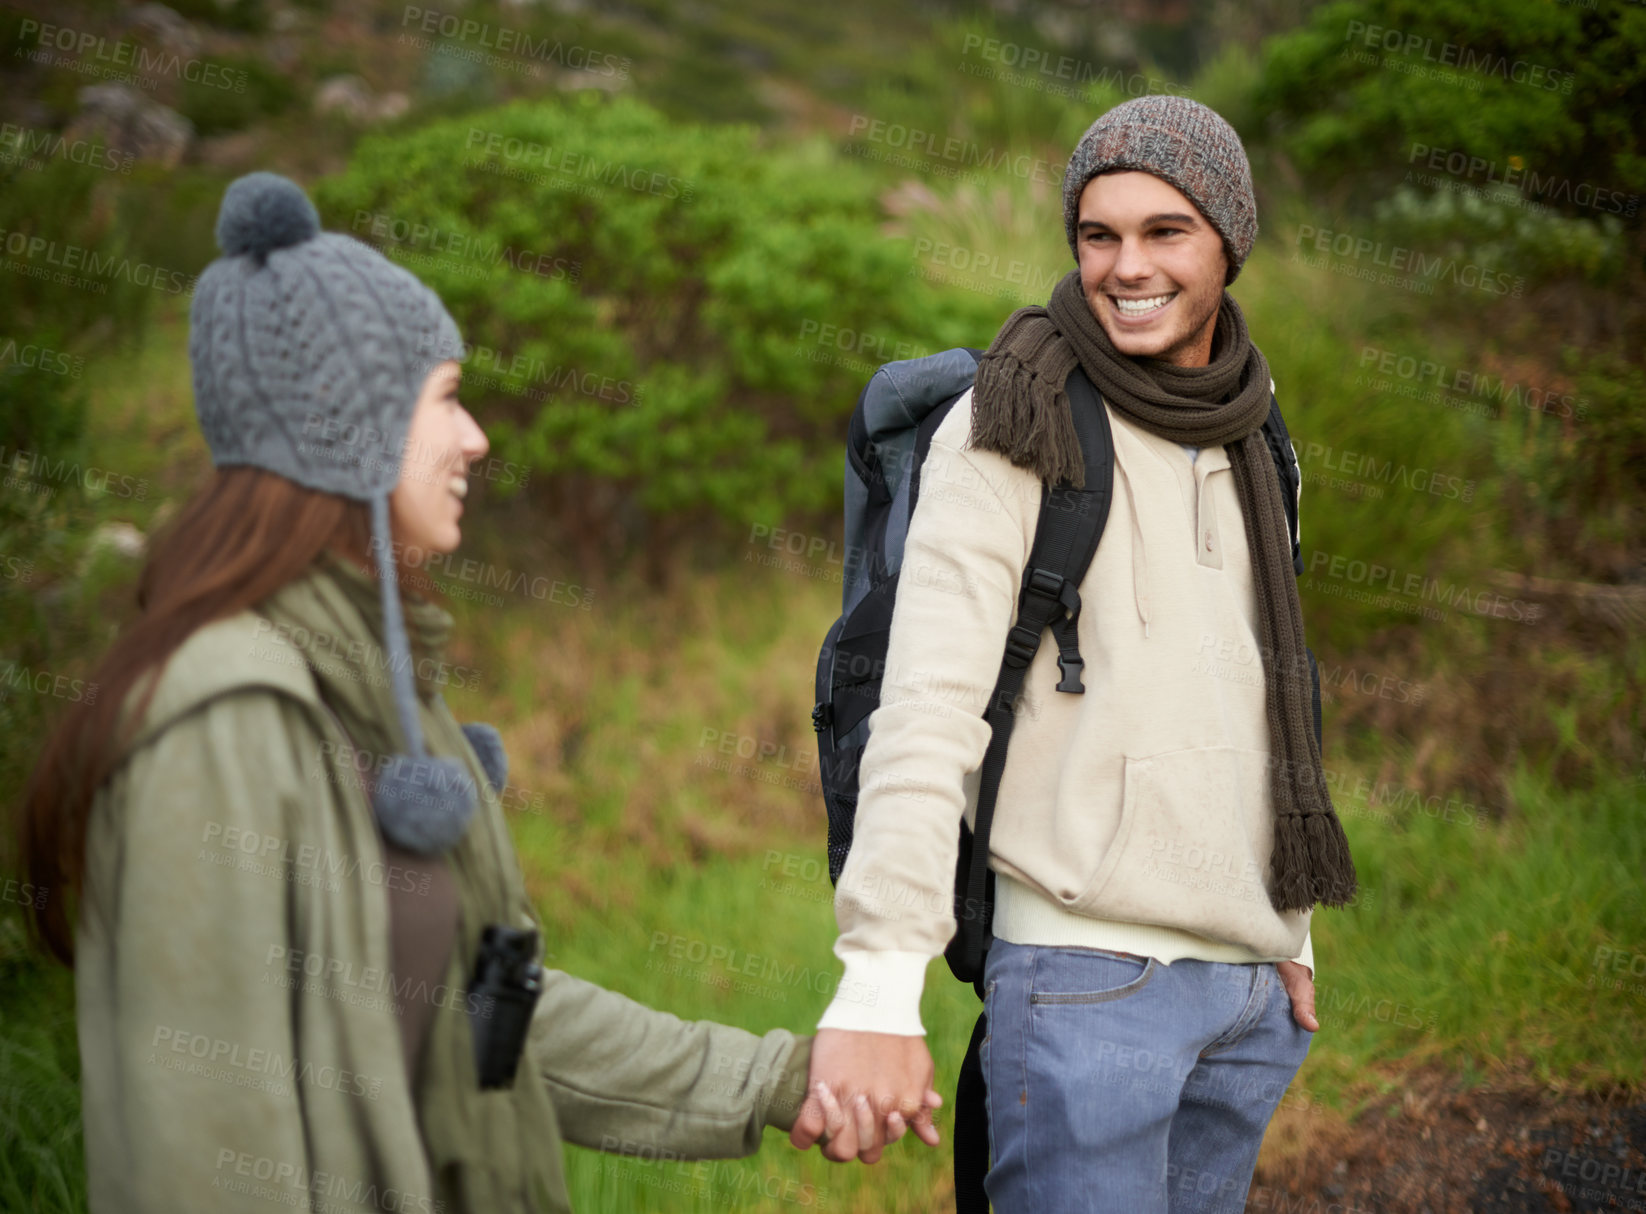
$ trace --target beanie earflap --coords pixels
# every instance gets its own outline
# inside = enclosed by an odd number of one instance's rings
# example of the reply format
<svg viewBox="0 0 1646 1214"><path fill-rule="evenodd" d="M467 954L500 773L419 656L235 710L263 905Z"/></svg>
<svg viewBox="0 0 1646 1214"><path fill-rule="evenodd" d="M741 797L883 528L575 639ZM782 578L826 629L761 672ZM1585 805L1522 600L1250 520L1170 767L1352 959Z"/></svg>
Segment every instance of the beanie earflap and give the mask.
<svg viewBox="0 0 1646 1214"><path fill-rule="evenodd" d="M417 712L410 653L390 544L388 493L379 493L372 498L373 542L382 597L385 642L394 697L408 753L390 756L376 780L372 805L382 833L393 844L419 855L437 855L458 843L466 832L479 797L473 778L456 759L428 756Z"/></svg>

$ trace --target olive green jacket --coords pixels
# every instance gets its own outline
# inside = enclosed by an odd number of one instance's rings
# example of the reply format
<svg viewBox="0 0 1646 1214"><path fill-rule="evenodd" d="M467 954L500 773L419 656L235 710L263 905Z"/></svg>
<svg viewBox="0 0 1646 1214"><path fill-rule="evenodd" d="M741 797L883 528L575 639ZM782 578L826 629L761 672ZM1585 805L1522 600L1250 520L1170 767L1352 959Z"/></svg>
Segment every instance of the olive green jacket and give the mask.
<svg viewBox="0 0 1646 1214"><path fill-rule="evenodd" d="M443 1097L407 1075L390 985L389 887L408 873L383 861L379 835L362 789L345 769L350 748L322 703L302 654L252 612L202 626L172 655L126 757L96 797L90 821L77 938L76 982L85 1146L91 1210L149 1212L387 1209L451 1214L476 1207L475 1189L431 1173L418 1115ZM765 1125L790 1128L803 1092L810 1042L779 1029L760 1036L709 1022L684 1022L561 972L549 970L516 1082L547 1087L551 1133L534 1149L551 1154L552 1189L535 1204L494 1186L496 1210L567 1209L560 1142L665 1159L735 1157L758 1151ZM488 791L469 831L473 854L493 857L516 896L516 923L537 926L499 802ZM500 1178L519 1172L522 1144L503 1134L484 1140ZM454 960L448 989L428 992L442 1015L466 1015L462 976ZM431 737L455 735L456 725L438 694L422 706ZM508 1093L470 1093L482 1111ZM464 743L469 770L483 786L482 770Z"/></svg>

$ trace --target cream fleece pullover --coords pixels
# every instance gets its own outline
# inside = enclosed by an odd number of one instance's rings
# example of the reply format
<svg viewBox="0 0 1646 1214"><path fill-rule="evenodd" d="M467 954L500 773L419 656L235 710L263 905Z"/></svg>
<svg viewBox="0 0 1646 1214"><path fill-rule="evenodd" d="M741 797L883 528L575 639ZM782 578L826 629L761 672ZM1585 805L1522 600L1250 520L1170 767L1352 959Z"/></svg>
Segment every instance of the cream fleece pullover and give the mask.
<svg viewBox="0 0 1646 1214"><path fill-rule="evenodd" d="M1056 645L1046 638L1028 672L996 805L990 856L998 881L993 932L1015 943L1098 947L1155 956L1249 963L1295 959L1313 968L1308 912L1274 912L1264 884L1272 838L1265 686L1256 633L1256 596L1244 525L1225 448L1204 446L1192 459L1181 445L1148 433L1106 405L1115 444L1114 490L1102 540L1080 588L1084 695L1057 692ZM959 818L973 816L981 762L991 733L981 714L994 685L1038 519L1039 479L993 452L968 449L972 397L968 391L939 428L923 467L920 497L910 521L882 691L862 760L854 840L834 901L845 977L819 1026L920 1036L919 1002L927 963L943 951L955 928L952 901Z"/></svg>

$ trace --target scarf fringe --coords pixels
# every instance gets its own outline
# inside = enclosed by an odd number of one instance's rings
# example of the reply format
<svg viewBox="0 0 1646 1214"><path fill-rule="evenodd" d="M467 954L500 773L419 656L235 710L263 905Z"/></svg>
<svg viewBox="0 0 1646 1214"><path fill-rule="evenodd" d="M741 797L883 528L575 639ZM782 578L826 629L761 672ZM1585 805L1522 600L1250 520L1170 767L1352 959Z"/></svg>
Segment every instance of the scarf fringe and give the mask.
<svg viewBox="0 0 1646 1214"><path fill-rule="evenodd" d="M1077 488L1084 487L1084 458L1064 386L1077 361L1041 308L1026 308L1012 314L980 361L974 385L970 448L995 452L1049 484L1065 483Z"/></svg>
<svg viewBox="0 0 1646 1214"><path fill-rule="evenodd" d="M1336 813L1328 811L1280 815L1276 822L1271 862L1273 880L1270 901L1277 911L1307 910L1316 903L1337 907L1345 906L1354 898L1358 887L1357 875L1346 837Z"/></svg>
<svg viewBox="0 0 1646 1214"><path fill-rule="evenodd" d="M1026 468L1048 484L1067 483L1077 488L1084 487L1084 461L1064 388L1060 385L1053 389L1049 381L1007 355L980 364L974 401L973 423L969 447L998 453L1020 468Z"/></svg>

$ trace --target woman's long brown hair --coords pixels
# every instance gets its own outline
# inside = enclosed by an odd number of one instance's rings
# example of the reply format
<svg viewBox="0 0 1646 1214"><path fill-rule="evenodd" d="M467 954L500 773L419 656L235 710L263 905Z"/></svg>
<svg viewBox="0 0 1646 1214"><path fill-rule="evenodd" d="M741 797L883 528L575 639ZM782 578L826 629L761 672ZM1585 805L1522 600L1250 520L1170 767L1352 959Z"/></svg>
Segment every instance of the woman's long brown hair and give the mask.
<svg viewBox="0 0 1646 1214"><path fill-rule="evenodd" d="M95 792L121 760L124 739L114 737L127 696L150 671L127 727L141 722L167 658L199 627L254 605L303 573L323 550L331 546L364 562L370 550L369 510L366 504L304 488L276 474L249 467L216 469L212 480L155 539L135 593L141 614L116 641L91 676L100 690L94 702L75 702L51 734L25 788L19 826L20 855L27 878L46 895L29 904L30 925L39 943L67 965L74 962L69 897L79 893L84 869L86 829Z"/></svg>

